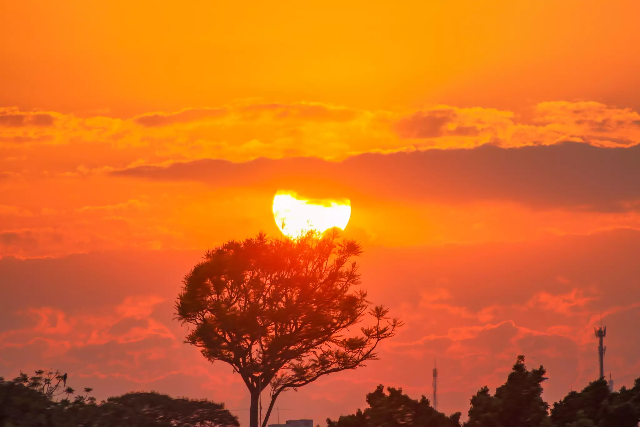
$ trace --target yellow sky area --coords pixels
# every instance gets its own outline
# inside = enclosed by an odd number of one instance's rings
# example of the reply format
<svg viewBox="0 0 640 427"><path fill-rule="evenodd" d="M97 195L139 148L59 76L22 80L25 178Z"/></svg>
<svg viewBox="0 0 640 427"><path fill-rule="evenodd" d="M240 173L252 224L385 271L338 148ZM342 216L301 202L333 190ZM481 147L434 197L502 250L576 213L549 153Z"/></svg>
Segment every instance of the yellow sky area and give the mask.
<svg viewBox="0 0 640 427"><path fill-rule="evenodd" d="M593 0L566 0L558 2L471 1L402 1L398 2L344 1L213 2L205 1L174 2L102 0L96 1L62 0L54 2L0 1L0 105L90 114L103 110L122 117L155 110L174 111L184 108L226 104L236 99L255 98L284 102L315 101L364 108L416 107L441 103L514 109L544 100L575 99L595 100L622 106L638 107L640 57L631 51L640 41L636 27L640 4L635 0L601 2Z"/></svg>

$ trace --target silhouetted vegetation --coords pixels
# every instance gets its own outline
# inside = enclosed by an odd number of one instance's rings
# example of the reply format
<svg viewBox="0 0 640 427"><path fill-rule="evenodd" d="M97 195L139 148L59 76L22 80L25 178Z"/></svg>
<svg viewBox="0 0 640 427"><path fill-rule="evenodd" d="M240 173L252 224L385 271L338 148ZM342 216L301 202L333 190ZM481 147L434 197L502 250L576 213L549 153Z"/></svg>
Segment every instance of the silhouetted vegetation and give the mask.
<svg viewBox="0 0 640 427"><path fill-rule="evenodd" d="M228 363L243 379L251 395L250 427L258 427L258 399L263 389L270 385L271 397L262 425L266 426L277 397L284 391L304 386L325 375L362 366L364 362L376 357L375 350L379 342L393 336L399 324L398 319L388 319L384 306L370 308L365 291L355 288L361 281L354 258L360 255L362 247L354 241L337 239L337 233L328 232L321 236L311 233L297 239L269 239L263 234L241 242L231 241L208 253L184 280L184 286L176 305L178 318L193 328L186 341L198 347L208 360ZM359 334L347 334L347 330L362 321L367 316L372 322L361 329Z"/></svg>
<svg viewBox="0 0 640 427"><path fill-rule="evenodd" d="M487 387L482 388L471 400L471 407L469 411L469 419L466 425L470 427L524 426L531 427L544 426L548 415L548 404L544 402L541 396L543 390L541 384L546 379L544 376L546 372L542 366L538 369L534 369L530 371L526 369L524 356L519 356L505 384L497 388L495 394L491 395Z"/></svg>
<svg viewBox="0 0 640 427"><path fill-rule="evenodd" d="M593 382L580 392L571 392L561 401L554 403L551 413L551 419L554 426L565 427L636 427L640 421L640 377L635 382L634 387L630 389L623 387L617 392L611 392L606 381L602 379Z"/></svg>
<svg viewBox="0 0 640 427"><path fill-rule="evenodd" d="M559 402L554 403L553 407L549 413L549 406L542 398L542 385L546 372L542 366L537 369L527 370L524 356L519 356L505 383L496 389L492 396L488 387L483 387L471 399L469 418L463 427L636 427L640 421L640 378L636 380L633 389L622 388L617 392L611 392L606 381L602 379L592 382L581 392L572 392ZM366 400L370 407L363 411L359 409L355 414L340 417L338 421L327 419L327 427L395 427L404 426L437 427L460 427L460 413L447 416L432 408L428 399L423 396L420 400L414 400L402 393L402 389L387 388L388 394L384 393L384 388L381 384L374 392L368 394Z"/></svg>
<svg viewBox="0 0 640 427"><path fill-rule="evenodd" d="M9 382L0 377L0 427L69 427L73 426L118 427L122 426L141 427L239 427L238 419L221 404L209 401L178 398L152 392L129 393L97 403L89 394L92 390L86 387L80 395L65 384L67 378L56 371L38 371L32 378L23 373ZM471 399L469 418L463 427L636 427L640 421L640 377L631 389L623 388L613 393L604 379L592 382L580 392L572 391L548 410L549 406L541 397L545 371L543 367L527 371L524 356L519 356L505 383L492 395L487 387L483 387ZM337 422L327 418L327 427L461 427L459 412L448 416L435 410L424 396L417 400L412 399L399 389L380 386L366 396L368 407L351 415L340 416Z"/></svg>
<svg viewBox="0 0 640 427"><path fill-rule="evenodd" d="M35 376L31 377L22 374L9 382L0 377L0 427L32 427L36 426L51 427L75 427L80 426L111 427L129 426L134 427L239 427L238 420L221 404L205 400L195 400L183 398L174 398L156 393L138 392L110 398L99 403L92 397L88 395L92 390L87 387L84 392L71 399L75 392L71 387L60 388L66 386L66 375L51 371L37 371ZM64 396L64 398L56 400L56 396Z"/></svg>
<svg viewBox="0 0 640 427"><path fill-rule="evenodd" d="M370 407L363 411L359 410L353 415L341 416L338 421L327 420L328 427L375 427L382 426L389 427L412 426L437 427L459 427L461 412L456 413L448 417L432 408L429 401L424 396L419 400L414 400L402 393L402 389L387 388L387 395L382 384L375 391L367 395L366 400Z"/></svg>

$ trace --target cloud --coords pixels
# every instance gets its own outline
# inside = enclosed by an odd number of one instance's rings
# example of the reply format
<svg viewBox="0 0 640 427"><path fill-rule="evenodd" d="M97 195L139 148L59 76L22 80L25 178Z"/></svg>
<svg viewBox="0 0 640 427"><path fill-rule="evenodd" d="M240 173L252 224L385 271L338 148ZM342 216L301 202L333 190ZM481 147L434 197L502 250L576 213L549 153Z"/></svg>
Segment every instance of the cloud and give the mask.
<svg viewBox="0 0 640 427"><path fill-rule="evenodd" d="M34 328L34 331L47 335L56 334L54 335L67 334L71 331L73 327L66 317L63 311L47 307L41 307L39 308L29 308L26 313L39 319L37 324Z"/></svg>
<svg viewBox="0 0 640 427"><path fill-rule="evenodd" d="M559 145L515 148L508 149L491 146L485 146L471 150L431 150L418 152L385 154L365 154L349 158L341 162L329 162L317 159L299 158L275 160L261 159L245 163L233 163L222 160L202 160L184 163L176 163L165 167L145 166L111 172L115 176L123 176L156 180L192 180L205 182L216 187L253 185L280 188L294 182L301 187L331 188L335 191L368 192L385 198L429 201L439 203L471 203L481 201L505 201L518 203L538 209L564 208L579 211L598 211L605 212L634 210L640 195L640 146L628 148L605 148L576 143L564 143Z"/></svg>
<svg viewBox="0 0 640 427"><path fill-rule="evenodd" d="M164 301L164 298L156 296L147 296L143 297L127 297L123 303L116 307L116 312L126 318L130 318L139 319L147 317L152 313L156 305Z"/></svg>
<svg viewBox="0 0 640 427"><path fill-rule="evenodd" d="M18 144L48 143L52 141L53 139L51 135L26 136L20 135L15 135L13 136L0 136L0 142L8 142Z"/></svg>
<svg viewBox="0 0 640 427"><path fill-rule="evenodd" d="M239 107L240 117L245 120L269 119L283 121L300 121L339 122L347 122L352 121L361 116L364 112L359 110L342 107L338 107L319 103L306 103L284 104L273 103L269 104L256 104Z"/></svg>
<svg viewBox="0 0 640 427"><path fill-rule="evenodd" d="M417 110L364 110L351 107L309 102L277 103L250 103L187 109L174 112L152 112L126 119L100 116L80 117L70 114L40 111L24 112L14 108L0 109L0 116L4 124L0 133L0 147L21 147L25 150L34 145L54 145L72 159L77 155L79 146L86 144L103 144L108 154L102 158L124 157L147 164L157 162L209 158L246 161L262 157L275 158L309 156L337 160L361 153L441 149L471 148L489 144L504 147L519 147L535 145L552 145L570 140L598 146L631 146L640 142L639 114L633 110L616 108L593 102L557 102L540 103L534 106L532 119L527 121L518 118L513 112L488 108L466 108L444 105L436 105ZM108 160L90 169L119 166ZM77 162L72 170L83 164Z"/></svg>
<svg viewBox="0 0 640 427"><path fill-rule="evenodd" d="M112 205L92 206L84 206L76 211L81 212L105 212L124 211L131 210L135 211L147 208L149 205L145 202L134 199L132 199L125 202Z"/></svg>
<svg viewBox="0 0 640 427"><path fill-rule="evenodd" d="M4 109L0 108L0 127L25 127L29 126L36 127L46 127L54 125L55 118L50 114L38 112L32 113L20 112L13 109Z"/></svg>
<svg viewBox="0 0 640 427"><path fill-rule="evenodd" d="M112 325L108 331L109 334L114 335L123 335L135 328L148 328L149 324L147 319L125 318Z"/></svg>
<svg viewBox="0 0 640 427"><path fill-rule="evenodd" d="M12 206L0 205L0 216L10 216L29 217L33 217L33 212L16 206Z"/></svg>
<svg viewBox="0 0 640 427"><path fill-rule="evenodd" d="M148 114L136 117L134 121L143 126L150 127L166 126L176 124L182 124L186 123L204 121L208 119L219 118L227 114L227 110L223 108L207 108L205 109L190 109L175 113L165 114L160 113L152 114Z"/></svg>
<svg viewBox="0 0 640 427"><path fill-rule="evenodd" d="M576 310L584 309L588 303L597 299L596 297L585 297L583 291L578 289L573 289L570 293L554 295L546 292L542 292L534 295L532 299L527 304L528 307L534 307L538 306L546 310L550 310L570 316L574 314Z"/></svg>
<svg viewBox="0 0 640 427"><path fill-rule="evenodd" d="M190 395L196 397L214 397L236 407L240 404L234 400L244 397L241 381L220 365L213 366L193 347L181 344L186 331L173 318L172 300L176 297L182 275L200 257L184 253L168 253L158 258L159 253L137 253L77 255L59 259L35 259L24 261L8 258L0 260L0 279L3 295L0 303L0 365L5 376L9 377L21 371L30 372L36 369L52 367L68 373L73 388L92 387L99 399L129 391L151 389ZM217 389L222 385L229 394Z"/></svg>
<svg viewBox="0 0 640 427"><path fill-rule="evenodd" d="M461 124L455 109L445 109L443 110L419 111L408 117L401 118L396 125L396 129L400 137L409 139L412 138L420 139L425 138L435 138L445 136L459 136L466 137L479 135L479 128L474 124L469 125Z"/></svg>
<svg viewBox="0 0 640 427"><path fill-rule="evenodd" d="M4 231L0 232L0 248L10 248L14 247L29 248L36 248L39 244L32 231L30 230L14 230L12 231Z"/></svg>

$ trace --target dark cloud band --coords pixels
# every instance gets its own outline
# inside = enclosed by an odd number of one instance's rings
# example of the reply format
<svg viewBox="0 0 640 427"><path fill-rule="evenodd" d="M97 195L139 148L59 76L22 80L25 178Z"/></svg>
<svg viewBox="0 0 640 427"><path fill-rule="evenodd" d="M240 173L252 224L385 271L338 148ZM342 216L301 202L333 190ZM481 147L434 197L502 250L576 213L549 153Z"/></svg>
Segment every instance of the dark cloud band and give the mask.
<svg viewBox="0 0 640 427"><path fill-rule="evenodd" d="M640 204L640 146L625 148L600 148L581 143L564 143L559 145L504 148L487 145L475 149L433 150L388 154L365 154L349 158L341 162L331 162L313 158L259 159L244 163L234 163L222 160L201 160L184 163L176 163L166 167L145 166L113 172L113 175L160 180L195 180L222 187L247 186L289 187L294 185L328 189L335 188L343 193L351 191L374 194L386 198L410 199L443 203L466 203L492 200L513 202L539 209L560 208L578 210L611 212L637 210Z"/></svg>

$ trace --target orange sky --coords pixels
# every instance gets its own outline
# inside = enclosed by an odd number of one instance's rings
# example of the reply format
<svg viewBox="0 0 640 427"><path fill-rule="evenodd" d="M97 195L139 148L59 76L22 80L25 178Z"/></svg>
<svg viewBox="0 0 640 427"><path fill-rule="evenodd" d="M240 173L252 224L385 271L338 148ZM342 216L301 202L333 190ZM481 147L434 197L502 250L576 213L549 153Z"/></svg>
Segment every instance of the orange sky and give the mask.
<svg viewBox="0 0 640 427"><path fill-rule="evenodd" d="M87 114L102 110L120 116L158 110L171 111L187 107L217 106L242 98L259 98L279 102L316 101L365 108L420 107L426 103L449 103L462 106L523 107L536 102L562 99L596 100L623 106L638 107L640 61L632 48L640 42L640 34L634 27L640 8L636 1L565 0L561 2L465 1L405 1L399 2L343 1L215 2L205 1L175 2L102 0L91 2L62 0L55 2L1 2L0 45L2 91L0 104Z"/></svg>
<svg viewBox="0 0 640 427"><path fill-rule="evenodd" d="M0 375L52 366L68 371L78 386L93 386L99 396L151 388L175 394L218 399L237 409L249 404L241 382L221 366L211 366L181 343L184 332L173 320L172 305L182 277L208 247L263 231L279 234L271 213L271 201L276 190L292 190L309 197L350 198L353 213L345 234L364 243L363 278L373 300L402 313L407 327L383 349L382 360L359 372L338 375L283 398L282 407L305 407L305 413L287 412L287 418L312 417L318 422L356 410L378 383L403 387L413 396L430 393L429 369L436 356L441 374L441 409L466 413L469 397L483 385L497 386L520 352L549 368L546 394L551 401L595 378L597 354L592 329L602 318L610 327L606 365L621 386L640 376L636 347L627 338L640 323L637 253L640 240L640 63L637 1L487 2L209 2L98 1L14 2L0 0L0 291Z"/></svg>

